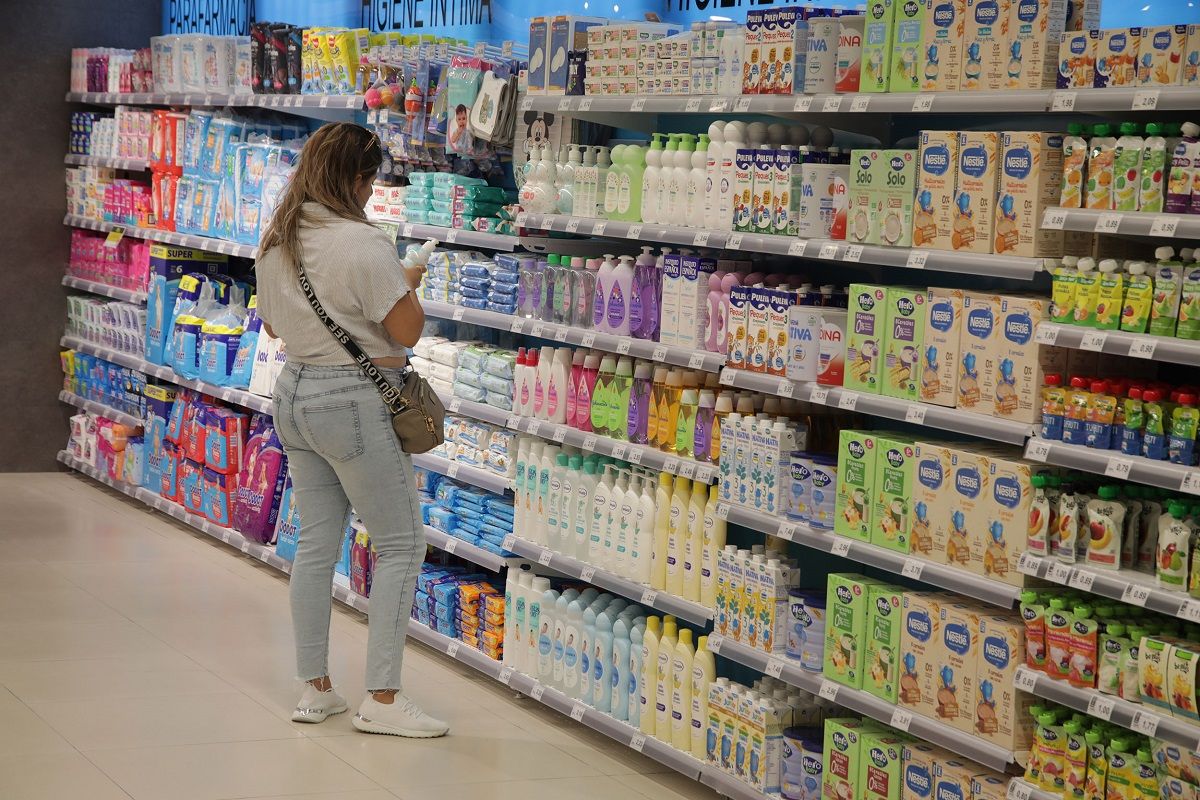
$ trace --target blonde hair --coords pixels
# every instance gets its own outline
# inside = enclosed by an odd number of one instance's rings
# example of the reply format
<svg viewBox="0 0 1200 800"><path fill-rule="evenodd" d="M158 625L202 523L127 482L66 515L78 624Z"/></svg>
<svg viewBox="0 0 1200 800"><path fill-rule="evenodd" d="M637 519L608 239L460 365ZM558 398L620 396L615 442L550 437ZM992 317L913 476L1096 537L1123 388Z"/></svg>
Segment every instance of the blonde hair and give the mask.
<svg viewBox="0 0 1200 800"><path fill-rule="evenodd" d="M271 221L260 242L260 256L276 247L282 248L285 260L295 268L300 253L299 232L302 226L319 224L315 216L304 210L304 202L317 202L334 214L347 220L367 222L365 213L355 199L355 183L358 178L375 174L382 163L382 150L378 136L366 128L352 123L343 122L323 125L305 143L297 166L282 196Z"/></svg>

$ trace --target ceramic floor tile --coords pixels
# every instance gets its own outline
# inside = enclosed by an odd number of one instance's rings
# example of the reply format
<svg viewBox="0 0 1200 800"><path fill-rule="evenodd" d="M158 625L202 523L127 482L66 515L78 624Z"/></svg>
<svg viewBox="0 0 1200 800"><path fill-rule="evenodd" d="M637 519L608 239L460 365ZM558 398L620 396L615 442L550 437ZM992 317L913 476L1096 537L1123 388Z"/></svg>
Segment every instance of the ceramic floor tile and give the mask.
<svg viewBox="0 0 1200 800"><path fill-rule="evenodd" d="M0 662L0 684L26 703L53 702L57 701L218 693L231 691L232 687L215 674L204 669L182 656L169 656L165 659L133 658L86 659L68 661Z"/></svg>
<svg viewBox="0 0 1200 800"><path fill-rule="evenodd" d="M72 750L64 753L36 755L13 755L6 753L0 757L0 796L9 800L63 800L67 798L86 798L90 800L130 800L130 796L85 757Z"/></svg>
<svg viewBox="0 0 1200 800"><path fill-rule="evenodd" d="M673 771L644 774L625 774L615 775L614 779L622 785L654 800L720 800L723 796L694 780Z"/></svg>
<svg viewBox="0 0 1200 800"><path fill-rule="evenodd" d="M265 797L247 798L230 798L226 800L397 800L397 795L382 789L351 792L324 792L316 794L304 793L306 794L273 795Z"/></svg>
<svg viewBox="0 0 1200 800"><path fill-rule="evenodd" d="M141 627L128 620L94 623L84 623L11 621L4 617L0 622L0 661L9 660L37 661L48 660L70 660L84 658L116 656L157 655L176 651Z"/></svg>
<svg viewBox="0 0 1200 800"><path fill-rule="evenodd" d="M74 752L71 744L18 698L8 691L0 689L0 756L45 755ZM8 797L4 793L0 791L0 797Z"/></svg>
<svg viewBox="0 0 1200 800"><path fill-rule="evenodd" d="M645 796L609 777L578 777L561 779L515 780L476 786L470 783L452 787L454 797L485 795L490 800L578 800L650 800ZM446 800L448 786L412 787L392 788L402 800Z"/></svg>
<svg viewBox="0 0 1200 800"><path fill-rule="evenodd" d="M18 619L33 623L47 622L76 623L119 622L125 619L121 614L92 595L69 585L32 590L11 587L0 577L0 608L5 608L4 617L11 619Z"/></svg>

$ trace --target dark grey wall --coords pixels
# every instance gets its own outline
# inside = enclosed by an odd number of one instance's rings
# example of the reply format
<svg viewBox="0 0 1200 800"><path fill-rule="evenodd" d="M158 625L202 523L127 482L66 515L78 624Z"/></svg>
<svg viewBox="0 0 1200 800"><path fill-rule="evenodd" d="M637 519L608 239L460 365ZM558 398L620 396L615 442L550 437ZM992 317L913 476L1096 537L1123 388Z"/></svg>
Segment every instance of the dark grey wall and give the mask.
<svg viewBox="0 0 1200 800"><path fill-rule="evenodd" d="M6 22L14 46L4 70L9 73L0 107L0 472L53 469L55 453L65 445L70 408L57 401L62 382L58 344L65 322L65 292L60 283L68 253L69 230L61 223L65 212L63 158L67 145L70 107L62 100L69 87L69 49L87 46L143 47L159 32L162 16L161 0L0 0L0 18Z"/></svg>

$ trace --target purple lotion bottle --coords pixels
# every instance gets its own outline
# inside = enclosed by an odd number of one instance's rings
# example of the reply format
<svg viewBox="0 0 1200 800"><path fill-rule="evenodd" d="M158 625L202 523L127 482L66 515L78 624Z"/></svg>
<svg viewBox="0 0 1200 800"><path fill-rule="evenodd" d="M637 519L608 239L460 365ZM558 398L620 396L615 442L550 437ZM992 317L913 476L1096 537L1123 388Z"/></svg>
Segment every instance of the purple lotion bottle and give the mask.
<svg viewBox="0 0 1200 800"><path fill-rule="evenodd" d="M650 364L646 362L638 362L635 368L631 387L627 419L627 438L629 442L639 444L646 444L648 440L648 422L652 383L652 373Z"/></svg>

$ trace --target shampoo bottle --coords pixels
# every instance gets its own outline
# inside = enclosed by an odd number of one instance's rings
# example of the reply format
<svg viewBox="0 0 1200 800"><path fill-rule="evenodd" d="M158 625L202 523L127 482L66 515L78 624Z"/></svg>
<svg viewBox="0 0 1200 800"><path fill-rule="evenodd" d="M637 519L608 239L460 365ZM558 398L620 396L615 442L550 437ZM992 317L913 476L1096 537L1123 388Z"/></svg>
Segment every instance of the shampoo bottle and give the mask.
<svg viewBox="0 0 1200 800"><path fill-rule="evenodd" d="M654 615L647 617L645 628L642 636L641 671L638 676L639 688L638 694L639 712L639 726L642 733L649 736L656 736L657 715L656 710L657 680L656 676L660 634L660 618Z"/></svg>
<svg viewBox="0 0 1200 800"><path fill-rule="evenodd" d="M694 150L690 154L690 167L688 174L685 205L682 218L687 227L704 228L707 174L706 168L708 151L710 144L708 135L700 134Z"/></svg>
<svg viewBox="0 0 1200 800"><path fill-rule="evenodd" d="M671 667L678 640L677 622L673 616L667 615L663 621L663 632L659 642L655 675L655 722L656 738L669 743L673 742L672 723L672 704Z"/></svg>
<svg viewBox="0 0 1200 800"><path fill-rule="evenodd" d="M675 748L687 752L691 751L692 672L695 654L691 629L684 628L678 632L678 638L671 664L671 676L672 742Z"/></svg>
<svg viewBox="0 0 1200 800"><path fill-rule="evenodd" d="M590 529L593 511L594 497L599 484L596 461L589 458L582 461L582 469L575 491L575 499L570 514L573 526L573 533L564 551L565 555L581 560L588 560L590 544Z"/></svg>
<svg viewBox="0 0 1200 800"><path fill-rule="evenodd" d="M605 355L601 360L599 369L591 400L591 418L592 430L601 435L611 435L608 425L611 411L611 401L610 394L615 373L616 361L615 356Z"/></svg>
<svg viewBox="0 0 1200 800"><path fill-rule="evenodd" d="M692 755L702 761L706 759L707 731L709 716L709 706L708 702L710 687L716 678L715 657L707 648L708 636L700 635L692 662L691 683L691 727L690 748Z"/></svg>
<svg viewBox="0 0 1200 800"><path fill-rule="evenodd" d="M705 173L704 227L711 229L717 228L719 222L715 210L719 202L719 197L721 174L721 159L723 154L725 122L720 119L710 124L708 134L710 145L706 153Z"/></svg>
<svg viewBox="0 0 1200 800"><path fill-rule="evenodd" d="M621 176L624 170L624 152L627 146L619 144L612 148L611 153L612 167L607 171L603 200L603 217L610 219L617 219L617 207Z"/></svg>
<svg viewBox="0 0 1200 800"><path fill-rule="evenodd" d="M660 410L665 407L664 401L668 368L664 367L654 367L651 388L649 411L647 421L647 442L655 447L660 447L659 432L662 423L662 418Z"/></svg>
<svg viewBox="0 0 1200 800"><path fill-rule="evenodd" d="M568 383L571 373L572 351L567 348L560 348L555 351L551 366L546 397L546 419L557 424L564 424L567 419L566 413L567 405Z"/></svg>
<svg viewBox="0 0 1200 800"><path fill-rule="evenodd" d="M606 465L593 495L588 537L588 548L587 561L594 566L606 568L606 555L604 551L604 539L609 517L609 501L615 485L612 465Z"/></svg>
<svg viewBox="0 0 1200 800"><path fill-rule="evenodd" d="M662 179L663 165L663 149L662 134L654 133L652 139L651 144L645 155L646 166L643 172L642 178L640 204L640 218L643 223L654 223L659 221L654 204L657 200Z"/></svg>
<svg viewBox="0 0 1200 800"><path fill-rule="evenodd" d="M567 394L565 410L565 423L574 427L577 416L580 383L584 369L585 351L581 349L575 349L571 357L571 366L567 381Z"/></svg>
<svg viewBox="0 0 1200 800"><path fill-rule="evenodd" d="M612 288L613 274L616 268L615 256L611 255L605 255L598 272L596 279L593 304L593 328L598 331L605 332L610 332L608 325L608 314L609 294Z"/></svg>
<svg viewBox="0 0 1200 800"><path fill-rule="evenodd" d="M633 632L637 630L623 615L613 623L611 663L613 674L611 685L610 712L615 719L625 722L628 718L631 671L632 664ZM640 648L640 632L637 632L637 643Z"/></svg>
<svg viewBox="0 0 1200 800"><path fill-rule="evenodd" d="M570 603L580 596L578 590L571 588L562 592L555 601L553 636L553 656L552 673L549 684L562 691L564 670L565 636L568 621L568 608Z"/></svg>
<svg viewBox="0 0 1200 800"><path fill-rule="evenodd" d="M650 585L656 589L661 590L666 589L667 564L670 534L670 524L672 500L672 474L663 471L659 476L659 480L655 495L654 540L652 554L652 567Z"/></svg>
<svg viewBox="0 0 1200 800"><path fill-rule="evenodd" d="M630 336L629 299L631 295L634 271L633 257L622 255L612 273L610 282L606 282L606 290L608 294L607 307L606 331L615 335Z"/></svg>
<svg viewBox="0 0 1200 800"><path fill-rule="evenodd" d="M626 418L625 434L628 441L635 444L646 444L648 440L647 422L650 410L650 403L652 386L651 381L651 368L649 364L644 362L638 362L634 370L631 389L629 395L628 412Z"/></svg>
<svg viewBox="0 0 1200 800"><path fill-rule="evenodd" d="M690 481L683 479L676 481L672 491L669 515L666 568L666 579L665 588L667 592L678 597L683 597L683 555L687 533L687 525L690 497Z"/></svg>
<svg viewBox="0 0 1200 800"><path fill-rule="evenodd" d="M647 148L637 145L627 145L625 152L625 166L621 179L617 204L616 219L627 221L638 221L641 209L642 180L646 164Z"/></svg>
<svg viewBox="0 0 1200 800"><path fill-rule="evenodd" d="M562 496L560 500L559 527L556 550L566 555L573 557L574 551L574 541L576 502L576 495L581 483L583 458L578 454L573 454L568 457L568 462L562 482Z"/></svg>
<svg viewBox="0 0 1200 800"><path fill-rule="evenodd" d="M633 361L625 356L618 359L609 394L607 429L609 435L615 438L622 439L626 437L633 379Z"/></svg>
<svg viewBox="0 0 1200 800"><path fill-rule="evenodd" d="M532 596L533 600L530 611L530 643L536 656L536 670L531 672L540 680L549 681L552 676L553 662L553 611L559 593L551 588L549 580L543 577L535 577L531 583Z"/></svg>
<svg viewBox="0 0 1200 800"><path fill-rule="evenodd" d="M687 517L687 529L683 552L683 597L693 602L699 602L701 598L700 592L705 510L707 503L707 486L696 480L691 489Z"/></svg>
<svg viewBox="0 0 1200 800"><path fill-rule="evenodd" d="M537 359L535 366L533 402L533 417L544 420L547 418L545 401L549 383L551 368L553 363L554 347L543 347L540 352L535 351Z"/></svg>
<svg viewBox="0 0 1200 800"><path fill-rule="evenodd" d="M633 552L635 556L632 560L630 578L644 585L650 585L653 566L653 554L655 546L655 495L651 478L647 475L640 483L637 509L635 518L637 527Z"/></svg>
<svg viewBox="0 0 1200 800"><path fill-rule="evenodd" d="M692 458L695 438L695 420L699 399L699 391L694 388L682 389L679 410L676 423L674 450L681 458Z"/></svg>
<svg viewBox="0 0 1200 800"><path fill-rule="evenodd" d="M583 372L580 378L577 399L576 416L572 426L587 433L592 430L591 414L592 406L592 399L598 375L600 356L596 354L590 354L585 357Z"/></svg>
<svg viewBox="0 0 1200 800"><path fill-rule="evenodd" d="M708 486L708 497L704 512L701 552L700 603L706 608L713 609L716 603L717 587L718 556L725 547L726 537L726 521L718 514L719 486Z"/></svg>

